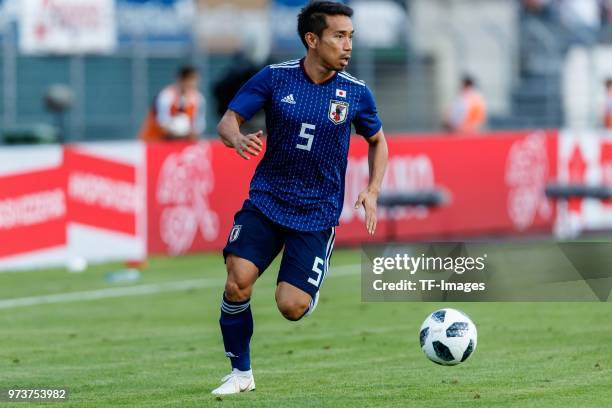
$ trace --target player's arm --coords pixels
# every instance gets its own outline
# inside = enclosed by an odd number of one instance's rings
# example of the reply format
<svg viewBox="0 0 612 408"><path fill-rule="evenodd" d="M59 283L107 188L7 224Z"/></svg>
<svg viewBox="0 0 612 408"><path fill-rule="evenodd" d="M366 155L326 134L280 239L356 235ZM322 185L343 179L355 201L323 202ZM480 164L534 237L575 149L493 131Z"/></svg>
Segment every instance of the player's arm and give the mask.
<svg viewBox="0 0 612 408"><path fill-rule="evenodd" d="M377 201L380 191L388 158L388 146L382 128L382 124L378 116L374 97L370 90L366 87L358 105L357 113L353 122L355 126L356 133L362 135L369 144L368 156L369 172L369 182L367 186L359 195L355 205L356 210L361 206L365 208L366 223L366 228L369 234L373 235L376 229L377 221Z"/></svg>
<svg viewBox="0 0 612 408"><path fill-rule="evenodd" d="M355 205L356 210L361 206L365 208L366 221L366 228L369 234L373 235L376 229L377 223L377 201L380 191L388 159L388 148L382 127L377 133L366 139L369 144L368 154L369 176L369 182L366 188L359 195Z"/></svg>
<svg viewBox="0 0 612 408"><path fill-rule="evenodd" d="M223 143L227 146L235 149L238 154L243 158L247 160L250 160L249 154L256 157L263 149L262 141L260 139L263 133L261 130L255 133L243 135L240 130L240 126L246 121L239 114L228 108L217 127L217 131Z"/></svg>

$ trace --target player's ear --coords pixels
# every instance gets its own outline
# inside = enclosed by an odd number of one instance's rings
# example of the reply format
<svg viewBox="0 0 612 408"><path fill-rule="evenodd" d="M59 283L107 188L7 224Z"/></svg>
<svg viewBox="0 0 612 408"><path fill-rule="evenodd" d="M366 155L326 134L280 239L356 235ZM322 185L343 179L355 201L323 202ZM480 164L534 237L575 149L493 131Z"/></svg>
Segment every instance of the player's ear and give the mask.
<svg viewBox="0 0 612 408"><path fill-rule="evenodd" d="M309 48L316 48L318 44L319 40L318 36L315 33L309 32L305 34L305 38L306 42L307 43Z"/></svg>

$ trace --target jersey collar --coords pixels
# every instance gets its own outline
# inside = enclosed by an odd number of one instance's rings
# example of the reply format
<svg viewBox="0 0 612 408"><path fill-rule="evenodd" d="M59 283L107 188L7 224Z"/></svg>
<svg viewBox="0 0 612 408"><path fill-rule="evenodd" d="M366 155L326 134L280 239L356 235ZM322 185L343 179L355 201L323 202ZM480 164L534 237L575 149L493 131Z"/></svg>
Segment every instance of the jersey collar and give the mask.
<svg viewBox="0 0 612 408"><path fill-rule="evenodd" d="M304 65L305 57L301 59L300 60L300 68L306 80L312 84L319 86L323 86L331 82L336 78L338 73L336 72L328 79L321 83L316 83L310 78L305 69Z"/></svg>

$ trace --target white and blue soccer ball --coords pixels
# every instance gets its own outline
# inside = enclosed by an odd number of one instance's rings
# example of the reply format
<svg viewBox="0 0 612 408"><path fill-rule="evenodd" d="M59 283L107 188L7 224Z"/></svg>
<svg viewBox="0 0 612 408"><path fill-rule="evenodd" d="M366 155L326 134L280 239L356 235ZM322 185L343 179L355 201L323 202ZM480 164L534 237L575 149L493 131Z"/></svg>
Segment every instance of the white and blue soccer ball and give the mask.
<svg viewBox="0 0 612 408"><path fill-rule="evenodd" d="M448 308L435 311L426 318L421 327L419 336L421 348L427 357L435 363L442 365L456 365L465 361L474 353L477 345L477 331L476 327L470 318L464 313L459 310Z"/></svg>

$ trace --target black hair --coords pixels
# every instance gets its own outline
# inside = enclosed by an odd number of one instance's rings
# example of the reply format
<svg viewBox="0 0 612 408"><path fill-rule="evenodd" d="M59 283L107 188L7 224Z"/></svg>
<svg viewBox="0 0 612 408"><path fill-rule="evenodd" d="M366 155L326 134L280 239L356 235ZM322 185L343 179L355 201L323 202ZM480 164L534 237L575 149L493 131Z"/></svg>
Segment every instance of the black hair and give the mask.
<svg viewBox="0 0 612 408"><path fill-rule="evenodd" d="M612 77L608 77L605 81L606 88L607 87L609 88L612 87Z"/></svg>
<svg viewBox="0 0 612 408"><path fill-rule="evenodd" d="M177 71L177 78L180 80L184 80L199 74L197 69L195 66L189 65L182 65Z"/></svg>
<svg viewBox="0 0 612 408"><path fill-rule="evenodd" d="M306 33L311 32L320 37L322 33L327 27L326 16L343 15L350 18L353 14L353 9L341 3L330 1L313 1L303 8L298 16L298 33L303 44L308 50L308 45L305 39Z"/></svg>
<svg viewBox="0 0 612 408"><path fill-rule="evenodd" d="M462 83L463 87L471 87L475 86L475 82L474 78L470 75L464 75L462 79Z"/></svg>

